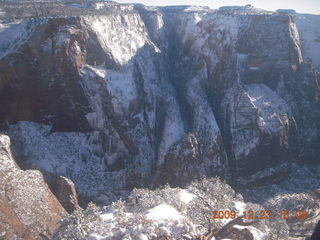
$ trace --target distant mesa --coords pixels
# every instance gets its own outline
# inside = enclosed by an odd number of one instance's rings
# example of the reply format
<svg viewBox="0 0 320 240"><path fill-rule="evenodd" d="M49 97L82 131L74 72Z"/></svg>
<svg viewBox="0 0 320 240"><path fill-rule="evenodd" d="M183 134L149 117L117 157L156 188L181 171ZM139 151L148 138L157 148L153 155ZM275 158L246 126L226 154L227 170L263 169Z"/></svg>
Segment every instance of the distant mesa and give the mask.
<svg viewBox="0 0 320 240"><path fill-rule="evenodd" d="M293 9L278 9L275 11L281 14L296 14L296 11Z"/></svg>
<svg viewBox="0 0 320 240"><path fill-rule="evenodd" d="M264 10L263 9L257 8L250 4L248 4L244 6L223 6L219 8L219 11L225 13L237 13L244 14L250 13L263 14L267 14L272 12Z"/></svg>

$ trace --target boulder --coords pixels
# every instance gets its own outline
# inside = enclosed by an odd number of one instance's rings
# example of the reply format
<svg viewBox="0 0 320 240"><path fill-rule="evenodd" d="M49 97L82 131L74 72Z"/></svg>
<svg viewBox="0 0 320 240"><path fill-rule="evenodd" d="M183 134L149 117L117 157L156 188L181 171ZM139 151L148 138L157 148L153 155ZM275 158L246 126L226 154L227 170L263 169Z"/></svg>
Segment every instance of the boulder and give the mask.
<svg viewBox="0 0 320 240"><path fill-rule="evenodd" d="M78 199L75 184L69 179L65 177L61 176L60 176L55 179L55 180L52 187L53 192L61 204L65 209L68 213L71 213L79 207Z"/></svg>
<svg viewBox="0 0 320 240"><path fill-rule="evenodd" d="M50 237L53 232L58 226L62 215L66 213L62 206L51 192L46 184L42 175L38 170L28 170L24 171L19 168L12 156L10 146L10 140L8 136L0 135L0 180L1 184L0 193L0 207L1 211L0 218L0 231L5 239L15 239L19 238L26 239L45 239Z"/></svg>

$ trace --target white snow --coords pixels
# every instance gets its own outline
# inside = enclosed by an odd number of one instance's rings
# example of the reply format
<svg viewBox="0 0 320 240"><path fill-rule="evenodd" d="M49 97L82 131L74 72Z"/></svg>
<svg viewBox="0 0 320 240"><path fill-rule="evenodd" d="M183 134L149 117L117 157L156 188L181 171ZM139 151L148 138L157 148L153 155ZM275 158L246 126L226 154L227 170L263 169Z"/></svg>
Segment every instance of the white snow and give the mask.
<svg viewBox="0 0 320 240"><path fill-rule="evenodd" d="M27 41L31 34L34 30L37 24L39 24L45 22L45 20L37 20L29 19L27 20L16 20L11 22L5 23L0 21L0 59L2 58L16 49L20 46Z"/></svg>
<svg viewBox="0 0 320 240"><path fill-rule="evenodd" d="M263 15L267 14L271 14L274 12L264 10L259 8L255 8L255 7L249 4L248 5L242 6L223 6L219 8L219 11L229 13L246 15L251 14L255 14L255 15L259 14Z"/></svg>
<svg viewBox="0 0 320 240"><path fill-rule="evenodd" d="M287 115L290 115L291 113L290 109L286 102L281 98L273 91L264 84L251 84L246 86L247 95L254 107L260 110L259 112L260 117L258 119L258 124L262 130L268 133L274 133L278 132L281 126L286 126L290 123Z"/></svg>
<svg viewBox="0 0 320 240"><path fill-rule="evenodd" d="M105 165L103 157L99 157L94 153L99 146L95 143L97 138L96 132L89 134L71 132L69 133L60 132L50 133L51 127L44 125L31 122L20 122L15 125L11 125L7 134L16 141L19 141L19 148L24 156L27 156L28 161L26 163L42 171L64 176L69 178L74 181L78 188L79 192L86 193L90 193L91 196L95 196L98 192L107 191L110 186L114 187L118 186L122 188L122 181L118 180L124 178L121 171L110 173L105 173Z"/></svg>
<svg viewBox="0 0 320 240"><path fill-rule="evenodd" d="M238 34L238 32L243 20L239 16L235 15L227 15L216 13L204 14L200 12L196 12L191 16L186 16L182 18L182 22L184 33L179 33L184 36L184 42L190 42L193 44L191 46L192 52L199 53L208 57L211 61L213 66L218 62L217 56L220 48L221 50L225 45L229 45L233 46L235 44Z"/></svg>
<svg viewBox="0 0 320 240"><path fill-rule="evenodd" d="M193 194L183 189L179 192L179 195L180 199L183 203L187 204L191 202L196 196Z"/></svg>
<svg viewBox="0 0 320 240"><path fill-rule="evenodd" d="M116 15L93 17L89 16L84 18L85 23L89 26L87 27L91 29L96 33L101 46L105 51L107 53L112 55L112 56L118 63L123 65L128 63L130 59L135 56L138 50L148 42L150 42L147 37L147 33L143 22L138 14L124 14L122 15Z"/></svg>
<svg viewBox="0 0 320 240"><path fill-rule="evenodd" d="M264 239L265 233L264 233L260 230L252 226L246 226L234 225L234 228L240 229L240 230L244 229L248 229L252 234L254 238L254 240L259 240Z"/></svg>
<svg viewBox="0 0 320 240"><path fill-rule="evenodd" d="M235 155L237 158L241 156L246 156L261 143L261 132L268 135L278 135L284 129L289 128L289 121L292 114L290 108L284 100L279 95L264 84L250 84L244 86L243 92L241 94L237 94L238 89L230 89L226 96L224 105L231 102L240 103L239 107L234 107L232 103L229 106L231 112L238 112L237 121L231 117L231 128L234 134L235 150ZM244 130L243 126L248 124L255 124L257 128L255 129ZM238 129L242 131L241 134L237 134Z"/></svg>
<svg viewBox="0 0 320 240"><path fill-rule="evenodd" d="M191 79L188 84L188 88L187 92L188 96L188 101L191 106L194 106L194 123L196 131L200 131L205 129L206 133L210 134L210 136L214 138L219 135L220 135L220 131L215 117L209 104L205 96L206 96L201 86L201 79L205 79L206 77L205 75L195 78ZM206 73L208 69L203 69L202 73ZM208 139L208 141L212 141L214 139Z"/></svg>
<svg viewBox="0 0 320 240"><path fill-rule="evenodd" d="M138 240L147 240L150 239L146 236L148 235L142 234L141 234L138 236Z"/></svg>
<svg viewBox="0 0 320 240"><path fill-rule="evenodd" d="M106 238L100 235L96 234L92 234L88 236L87 239L88 240L105 240Z"/></svg>
<svg viewBox="0 0 320 240"><path fill-rule="evenodd" d="M94 3L94 8L97 9L102 9L106 6L104 5L106 4L102 3L97 2L99 3Z"/></svg>
<svg viewBox="0 0 320 240"><path fill-rule="evenodd" d="M234 203L236 211L237 209L238 214L242 215L242 214L246 209L246 204L244 202L236 201Z"/></svg>
<svg viewBox="0 0 320 240"><path fill-rule="evenodd" d="M295 15L296 19L296 22L300 38L303 58L305 59L305 60L309 58L317 67L320 67L320 15L301 14L297 14Z"/></svg>
<svg viewBox="0 0 320 240"><path fill-rule="evenodd" d="M176 102L172 99L172 103L169 107L166 118L161 143L159 147L158 162L158 166L159 166L164 163L166 154L172 145L182 138L184 133L184 128L182 122L181 116L179 110L178 112L179 107Z"/></svg>
<svg viewBox="0 0 320 240"><path fill-rule="evenodd" d="M138 97L137 94L133 73L131 71L125 72L126 71L121 72L110 70L109 69L106 73L106 77L105 78L110 88L110 92L119 99L122 104L128 108L128 107L130 103L133 99Z"/></svg>
<svg viewBox="0 0 320 240"><path fill-rule="evenodd" d="M181 220L183 217L176 209L166 204L161 204L151 209L146 213L146 217L151 220L155 221L164 220Z"/></svg>
<svg viewBox="0 0 320 240"><path fill-rule="evenodd" d="M100 218L104 221L111 221L115 219L114 214L112 213L102 213L104 214L100 214Z"/></svg>
<svg viewBox="0 0 320 240"><path fill-rule="evenodd" d="M82 75L87 79L85 83L86 83L87 87L91 81L91 91L99 91L100 86L94 81L94 77L98 76L104 79L107 84L106 86L109 93L113 95L117 99L113 99L114 106L114 110L120 114L122 112L120 104L127 109L129 107L131 100L132 100L138 97L133 74L132 68L128 67L118 71L112 70L107 69L102 66L98 66L94 67L89 65L85 65L81 70ZM95 94L95 98L99 98L99 94ZM100 103L97 102L96 104L101 104L101 98L99 101ZM99 108L99 106L96 107Z"/></svg>
<svg viewBox="0 0 320 240"><path fill-rule="evenodd" d="M13 171L17 169L17 167L16 165L8 155L7 151L10 149L10 139L8 136L0 134L0 147L1 145L0 154L0 172L8 172L6 173ZM2 151L4 151L4 155L3 153ZM2 190L1 188L0 189L1 190ZM1 191L0 192L1 194Z"/></svg>
<svg viewBox="0 0 320 240"><path fill-rule="evenodd" d="M76 8L87 8L87 5L85 4L69 3L71 4L66 4L66 6Z"/></svg>
<svg viewBox="0 0 320 240"><path fill-rule="evenodd" d="M254 71L259 70L259 67L249 67L249 69Z"/></svg>

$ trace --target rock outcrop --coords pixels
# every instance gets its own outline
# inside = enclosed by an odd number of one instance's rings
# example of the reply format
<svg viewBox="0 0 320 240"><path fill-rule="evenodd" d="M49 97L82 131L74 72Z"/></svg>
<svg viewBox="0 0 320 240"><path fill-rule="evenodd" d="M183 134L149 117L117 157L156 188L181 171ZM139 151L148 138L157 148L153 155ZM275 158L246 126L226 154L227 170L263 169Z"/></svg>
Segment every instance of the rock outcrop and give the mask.
<svg viewBox="0 0 320 240"><path fill-rule="evenodd" d="M75 211L79 206L76 188L74 183L69 179L65 177L59 176L53 179L51 183L51 188L53 192L61 204L68 213L71 213Z"/></svg>
<svg viewBox="0 0 320 240"><path fill-rule="evenodd" d="M12 156L10 146L10 141L8 137L4 135L0 135L0 179L1 183L0 194L0 227L1 237L8 239L47 239L59 225L60 218L66 212L55 197L51 192L45 182L41 173L35 170L30 170L24 171L19 169Z"/></svg>
<svg viewBox="0 0 320 240"><path fill-rule="evenodd" d="M270 183L278 180L286 176L290 168L291 156L289 152L290 138L296 130L296 125L288 104L269 88L263 84L252 84L245 85L240 89L236 87L231 89L227 93L223 102L224 106L224 120L227 126L230 153L229 158L234 159L232 160L234 173L237 177L236 181L243 184L257 184L258 181L265 181Z"/></svg>

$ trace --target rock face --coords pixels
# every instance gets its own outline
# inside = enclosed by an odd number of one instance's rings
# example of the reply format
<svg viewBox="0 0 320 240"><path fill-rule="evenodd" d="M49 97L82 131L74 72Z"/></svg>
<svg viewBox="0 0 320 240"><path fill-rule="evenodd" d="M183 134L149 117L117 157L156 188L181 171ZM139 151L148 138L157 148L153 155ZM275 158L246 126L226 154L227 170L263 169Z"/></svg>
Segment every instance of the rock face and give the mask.
<svg viewBox="0 0 320 240"><path fill-rule="evenodd" d="M13 152L20 165L26 168L37 166L40 170L67 177L74 181L81 194L96 196L101 192L169 182L174 185L186 184L194 178L217 175L241 185L264 184L285 177L290 171L291 160L319 163L319 70L307 58L317 60L306 45L311 41L307 32L296 27L305 24L302 16L297 14L298 26L293 15L263 11L249 6L216 10L198 7L151 8L140 5L123 5L112 3L90 4L80 8L59 3L54 3L42 6L55 18L27 18L15 22L5 21L1 26L0 38L2 42L0 65L0 118L3 128L12 139ZM3 18L16 14L7 4L2 4ZM56 9L69 13L68 17L56 15ZM34 12L25 10L26 16L37 16ZM315 43L314 50L320 51Z"/></svg>
<svg viewBox="0 0 320 240"><path fill-rule="evenodd" d="M225 110L224 114L230 140L229 145L233 166L232 166L238 178L236 180L242 182L251 183L264 180L271 177L276 181L278 177L282 178L290 168L290 155L288 152L290 144L289 138L295 130L295 123L289 107L285 101L264 84L251 84L245 86L241 89L230 89L224 100ZM268 182L272 182L270 178Z"/></svg>
<svg viewBox="0 0 320 240"><path fill-rule="evenodd" d="M0 194L0 227L1 237L8 239L47 239L59 225L59 221L61 217L65 212L61 205L50 191L43 178L42 174L38 171L32 170L22 171L17 165L12 157L10 146L10 141L8 137L4 135L0 135L0 179L1 183Z"/></svg>
<svg viewBox="0 0 320 240"><path fill-rule="evenodd" d="M0 231L1 231L0 235L2 239L34 239L34 237L25 227L21 222L15 213L8 204L6 200L3 200L1 197L0 202Z"/></svg>
<svg viewBox="0 0 320 240"><path fill-rule="evenodd" d="M60 176L56 178L52 184L53 186L52 185L53 192L61 204L68 213L71 213L76 210L79 206L77 195L76 188L73 182L69 179L65 177Z"/></svg>

